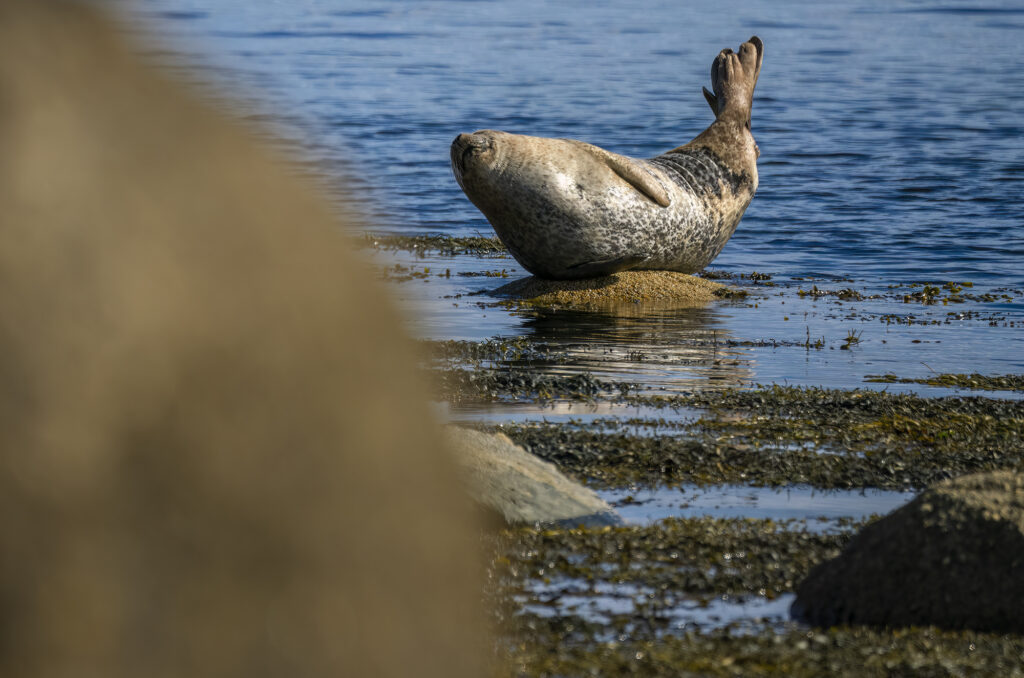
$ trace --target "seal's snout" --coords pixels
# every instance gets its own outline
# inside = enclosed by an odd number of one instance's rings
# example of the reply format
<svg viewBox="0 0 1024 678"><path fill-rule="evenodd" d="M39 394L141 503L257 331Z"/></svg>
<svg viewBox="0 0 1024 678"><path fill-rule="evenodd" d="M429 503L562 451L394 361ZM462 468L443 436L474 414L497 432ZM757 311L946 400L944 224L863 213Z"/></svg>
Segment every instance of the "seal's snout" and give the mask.
<svg viewBox="0 0 1024 678"><path fill-rule="evenodd" d="M457 179L461 181L461 177L464 171L464 164L463 155L470 147L469 139L471 135L463 133L457 136L453 141L450 148L450 155L452 167Z"/></svg>

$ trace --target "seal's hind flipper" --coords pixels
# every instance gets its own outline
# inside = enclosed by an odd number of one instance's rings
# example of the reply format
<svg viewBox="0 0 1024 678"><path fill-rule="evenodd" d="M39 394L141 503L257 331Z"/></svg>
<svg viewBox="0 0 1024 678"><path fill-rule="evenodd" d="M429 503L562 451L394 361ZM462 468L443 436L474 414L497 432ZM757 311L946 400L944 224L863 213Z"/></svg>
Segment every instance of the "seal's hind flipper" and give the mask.
<svg viewBox="0 0 1024 678"><path fill-rule="evenodd" d="M582 262L567 267L568 277L575 278L589 278L610 275L614 273L631 269L644 261L645 257L634 255L630 255L606 260Z"/></svg>
<svg viewBox="0 0 1024 678"><path fill-rule="evenodd" d="M740 45L738 53L729 48L722 49L713 62L711 68L711 75L713 94L709 95L705 88L705 96L715 112L717 119L729 118L749 125L753 93L763 61L764 45L760 38L752 36L750 40Z"/></svg>
<svg viewBox="0 0 1024 678"><path fill-rule="evenodd" d="M574 140L564 139L587 151L604 163L621 178L650 200L662 207L668 207L671 201L668 192L654 175L639 162L630 158L611 153L605 150L587 143Z"/></svg>

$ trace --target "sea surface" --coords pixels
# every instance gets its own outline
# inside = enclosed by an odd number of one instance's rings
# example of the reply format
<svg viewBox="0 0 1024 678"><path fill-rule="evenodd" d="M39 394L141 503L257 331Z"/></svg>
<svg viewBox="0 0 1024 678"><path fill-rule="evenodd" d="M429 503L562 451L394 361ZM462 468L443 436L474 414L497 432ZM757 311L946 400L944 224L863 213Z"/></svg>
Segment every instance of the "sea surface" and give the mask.
<svg viewBox="0 0 1024 678"><path fill-rule="evenodd" d="M761 149L760 188L741 225L714 266L795 275L878 276L890 280L961 279L1016 285L1024 284L1024 2L743 2L477 0L240 2L235 0L144 0L134 5L134 14L204 79L249 102L312 163L340 178L379 230L408 233L490 234L489 225L461 193L449 170L448 146L457 133L484 128L547 136L571 136L629 155L652 156L691 139L713 120L699 88L709 84L709 65L718 51L756 34L765 41L766 54L753 108L753 131Z"/></svg>
<svg viewBox="0 0 1024 678"><path fill-rule="evenodd" d="M582 139L620 153L649 157L690 140L713 120L699 88L709 84L709 65L719 50L758 34L767 47L753 107L753 131L760 147L760 188L735 234L711 268L737 273L765 272L784 290L857 288L877 294L916 282L972 282L977 293L1024 285L1024 3L860 2L605 2L518 0L241 2L234 0L149 0L129 5L128 24L149 34L145 49L185 77L205 83L210 98L240 102L232 107L279 139L295 162L324 176L327 194L358 210L374 233L492 235L489 224L460 191L449 168L448 146L457 133L485 128ZM888 292L894 303L871 303L851 326L849 305L796 303L767 293L755 312L723 306L629 319L558 315L532 319L444 299L495 287L491 277L455 277L399 290L421 337L468 339L532 333L539 340L578 341L629 351L647 346L679 346L696 336L738 342L824 340L834 352L851 330L861 334L851 356L731 348L742 369L727 381L859 386L865 374L891 371L922 378L937 371L1000 374L1024 371L1021 296L977 306L930 307L899 303L909 287ZM525 276L514 262L416 257L403 264L464 273L485 270ZM638 372L643 382L708 381L708 369L695 374L672 363L667 372L621 366L613 372ZM913 317L894 335L890 316ZM967 310L983 313L979 321L957 319Z"/></svg>
<svg viewBox="0 0 1024 678"><path fill-rule="evenodd" d="M766 273L772 280L753 288L749 303L718 303L702 308L620 310L614 313L521 313L488 304L488 290L526 273L513 260L414 252L379 253L381 267L406 267L391 278L413 333L423 338L477 340L495 336L524 336L571 352L573 358L551 370L627 379L665 391L771 383L915 390L941 396L953 391L910 384L871 384L864 377L888 373L919 380L942 372L1002 374L1024 371L1024 3L872 2L614 2L517 0L240 2L236 0L148 0L125 5L127 27L142 32L139 48L178 75L201 83L207 96L257 125L299 168L311 170L331 198L361 216L362 229L379 234L493 235L490 225L460 191L449 168L448 146L457 133L484 128L582 139L627 155L652 156L689 140L713 120L700 92L716 52L758 34L767 47L753 106L753 132L760 146L760 188L731 241L710 268L733 274ZM974 300L924 304L913 298L924 286L961 285ZM851 301L833 293L852 288L868 299ZM503 419L510 409L499 409L479 416Z"/></svg>

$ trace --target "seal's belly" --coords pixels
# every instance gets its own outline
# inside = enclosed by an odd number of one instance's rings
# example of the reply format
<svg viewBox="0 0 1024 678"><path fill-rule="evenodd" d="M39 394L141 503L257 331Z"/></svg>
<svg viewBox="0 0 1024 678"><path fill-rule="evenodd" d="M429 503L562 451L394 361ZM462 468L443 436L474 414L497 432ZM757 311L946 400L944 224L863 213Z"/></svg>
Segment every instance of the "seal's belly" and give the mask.
<svg viewBox="0 0 1024 678"><path fill-rule="evenodd" d="M497 210L482 209L500 238L523 266L535 274L553 278L587 277L627 269L662 269L692 273L700 270L716 257L734 231L754 192L749 177L733 175L720 167L707 151L673 152L642 163L665 188L671 199L668 207L659 206L605 168L582 166L563 167L555 165L533 171L525 181L506 184L504 193L509 200Z"/></svg>
<svg viewBox="0 0 1024 678"><path fill-rule="evenodd" d="M568 167L558 164L533 168L519 180L505 180L498 204L478 204L500 238L519 262L532 273L549 278L583 277L597 274L603 270L598 264L606 264L605 268L621 270L634 267L637 253L637 236L656 221L656 211L663 210L605 168L589 166L587 162L577 162ZM621 261L625 256L629 259L628 266Z"/></svg>
<svg viewBox="0 0 1024 678"><path fill-rule="evenodd" d="M756 178L743 173L733 173L711 153L702 149L669 152L650 160L650 164L669 177L674 187L672 204L660 220L650 226L654 230L663 229L664 239L651 246L651 258L640 268L663 268L690 273L701 270L718 255L737 227L756 190Z"/></svg>

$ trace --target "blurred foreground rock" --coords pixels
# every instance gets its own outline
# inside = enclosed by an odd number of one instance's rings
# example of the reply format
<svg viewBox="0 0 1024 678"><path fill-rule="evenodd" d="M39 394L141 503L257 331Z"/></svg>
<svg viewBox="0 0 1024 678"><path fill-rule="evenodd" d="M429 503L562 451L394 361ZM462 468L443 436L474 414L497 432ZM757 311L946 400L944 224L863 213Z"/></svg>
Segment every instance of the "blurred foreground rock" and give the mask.
<svg viewBox="0 0 1024 678"><path fill-rule="evenodd" d="M560 523L571 526L599 526L620 524L621 520L609 505L591 490L565 476L553 465L529 453L502 434L491 434L451 425L447 430L449 445L455 450L471 495L479 504L489 510L506 524Z"/></svg>
<svg viewBox="0 0 1024 678"><path fill-rule="evenodd" d="M577 280L546 280L531 276L514 281L493 291L500 296L506 296L542 306L602 306L629 303L655 303L679 305L703 304L716 298L716 291L728 289L723 285L706 279L672 271L626 271L606 276Z"/></svg>
<svg viewBox="0 0 1024 678"><path fill-rule="evenodd" d="M476 678L486 673L481 664L480 576L470 509L428 410L410 348L388 301L350 251L326 202L279 167L242 132L163 77L141 66L94 10L57 1L6 0L0 8L0 433L0 676L148 676L419 676Z"/></svg>
<svg viewBox="0 0 1024 678"><path fill-rule="evenodd" d="M928 489L908 504L860 531L837 558L817 566L799 587L792 612L796 618L821 626L860 624L892 627L933 625L953 629L1024 633L1024 475L1006 471L971 475L943 482Z"/></svg>

